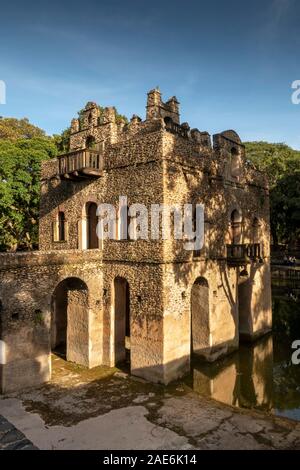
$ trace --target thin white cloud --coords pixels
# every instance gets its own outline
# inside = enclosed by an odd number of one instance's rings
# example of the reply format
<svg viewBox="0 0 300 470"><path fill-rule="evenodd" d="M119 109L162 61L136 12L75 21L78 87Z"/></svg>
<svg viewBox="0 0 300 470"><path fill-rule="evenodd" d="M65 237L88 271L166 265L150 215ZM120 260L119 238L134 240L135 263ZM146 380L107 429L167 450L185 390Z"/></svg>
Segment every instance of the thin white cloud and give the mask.
<svg viewBox="0 0 300 470"><path fill-rule="evenodd" d="M280 29L281 24L290 13L292 9L295 4L295 0L273 0L270 7L269 12L269 21L265 27L265 32L271 36L277 33Z"/></svg>

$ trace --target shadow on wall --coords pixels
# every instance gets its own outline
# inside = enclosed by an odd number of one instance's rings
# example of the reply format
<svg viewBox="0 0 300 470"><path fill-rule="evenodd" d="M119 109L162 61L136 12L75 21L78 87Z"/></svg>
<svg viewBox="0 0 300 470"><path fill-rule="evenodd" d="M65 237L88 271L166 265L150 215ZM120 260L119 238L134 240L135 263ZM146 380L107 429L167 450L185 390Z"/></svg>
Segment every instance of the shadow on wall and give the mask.
<svg viewBox="0 0 300 470"><path fill-rule="evenodd" d="M40 218L44 217L51 212L61 205L72 199L74 195L82 191L89 186L93 187L94 180L76 181L77 182L69 181L59 181L53 178L46 183L48 184L41 187L40 208ZM96 192L94 190L90 192ZM78 218L80 215L78 212Z"/></svg>

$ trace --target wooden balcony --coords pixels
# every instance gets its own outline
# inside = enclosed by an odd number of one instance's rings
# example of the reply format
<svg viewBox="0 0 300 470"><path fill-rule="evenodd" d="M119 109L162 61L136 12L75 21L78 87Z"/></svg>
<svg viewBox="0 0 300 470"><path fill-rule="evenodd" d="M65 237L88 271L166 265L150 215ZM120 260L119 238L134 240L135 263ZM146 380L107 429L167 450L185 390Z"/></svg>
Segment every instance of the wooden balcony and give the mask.
<svg viewBox="0 0 300 470"><path fill-rule="evenodd" d="M259 243L255 244L231 244L226 246L227 250L227 263L232 266L243 266L248 263L252 261L262 261L261 254L261 248Z"/></svg>
<svg viewBox="0 0 300 470"><path fill-rule="evenodd" d="M81 180L85 179L98 178L102 175L103 171L104 161L103 155L101 155L99 151L90 149L83 149L81 150L75 151L58 157L59 163L59 174L61 178L67 180Z"/></svg>

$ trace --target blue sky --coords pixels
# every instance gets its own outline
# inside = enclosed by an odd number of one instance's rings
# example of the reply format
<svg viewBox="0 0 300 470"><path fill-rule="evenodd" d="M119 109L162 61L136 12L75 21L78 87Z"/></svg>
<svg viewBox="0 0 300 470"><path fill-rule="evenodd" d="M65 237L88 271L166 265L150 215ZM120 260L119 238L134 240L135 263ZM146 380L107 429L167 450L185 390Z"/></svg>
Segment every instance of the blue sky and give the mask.
<svg viewBox="0 0 300 470"><path fill-rule="evenodd" d="M291 83L300 78L299 50L300 46L300 0L254 0L250 2L238 0L179 0L139 0L53 1L13 1L1 6L0 51L0 79L7 83L7 104L0 106L0 115L20 117L26 116L49 133L59 132L69 125L70 120L87 101L95 101L104 106L115 105L119 111L129 117L134 113L145 117L146 92L159 84L164 100L175 94L181 103L181 118L192 126L213 133L233 127L244 140L264 140L274 142L285 142L300 150L300 107L291 103Z"/></svg>

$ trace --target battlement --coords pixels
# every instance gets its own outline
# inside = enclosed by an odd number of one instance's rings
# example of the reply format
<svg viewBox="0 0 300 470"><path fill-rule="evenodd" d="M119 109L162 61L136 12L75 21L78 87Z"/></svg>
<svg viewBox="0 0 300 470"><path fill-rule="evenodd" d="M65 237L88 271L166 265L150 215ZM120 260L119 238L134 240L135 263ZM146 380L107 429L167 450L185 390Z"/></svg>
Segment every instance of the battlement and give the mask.
<svg viewBox="0 0 300 470"><path fill-rule="evenodd" d="M118 114L115 107L102 108L97 103L89 101L80 113L79 118L73 119L71 123L70 148L66 154L59 157L59 169L56 173L63 179L79 180L100 178L106 169L114 167L120 163L120 154L124 154L122 148L131 142L134 149L139 146L141 151L144 137L150 139L146 146L153 140L158 141L163 137L165 151L150 153L144 149L136 155L133 150L126 157L126 161L122 158L122 165L136 164L141 160L163 157L170 153L174 159L188 160L188 165L201 168L205 167L207 172L215 174L226 180L241 184L246 182L264 187L268 186L264 175L255 170L245 158L245 148L238 134L232 130L226 130L211 137L207 131L202 131L196 128L191 129L187 122L180 123L179 103L175 95L164 102L159 89L155 88L147 93L146 116L145 120L134 113L129 121Z"/></svg>
<svg viewBox="0 0 300 470"><path fill-rule="evenodd" d="M146 111L146 120L158 119L163 118L167 118L171 119L174 123L179 125L180 123L179 102L175 96L172 97L164 103L161 97L161 93L158 87L148 92Z"/></svg>
<svg viewBox="0 0 300 470"><path fill-rule="evenodd" d="M210 135L206 132L201 132L197 129L190 129L188 123L180 123L179 103L175 95L163 103L161 96L161 92L157 88L148 92L146 108L146 121L134 113L128 123L125 118L117 114L116 109L112 107L101 108L96 102L88 102L84 108L80 113L80 117L72 119L71 123L70 144L69 152L81 150L86 148L99 151L102 150L107 143L112 144L127 140L136 134L143 134L152 132L160 129L165 130L183 138L190 139L209 147L211 147Z"/></svg>

